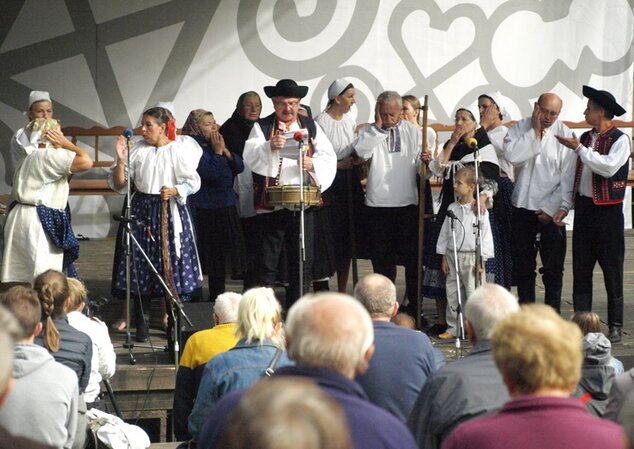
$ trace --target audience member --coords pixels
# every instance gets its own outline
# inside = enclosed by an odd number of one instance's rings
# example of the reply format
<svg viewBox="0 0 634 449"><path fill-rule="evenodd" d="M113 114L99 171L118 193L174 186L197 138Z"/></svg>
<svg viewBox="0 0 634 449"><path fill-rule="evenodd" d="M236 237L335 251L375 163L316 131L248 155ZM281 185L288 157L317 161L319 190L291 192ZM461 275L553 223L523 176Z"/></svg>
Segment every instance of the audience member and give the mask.
<svg viewBox="0 0 634 449"><path fill-rule="evenodd" d="M234 178L245 169L242 158L228 149L212 113L201 108L191 111L181 131L182 135L190 136L199 144L203 151L197 169L201 182L200 189L188 199L190 209L194 214L197 245L203 273L208 275L209 296L207 300L212 301L225 290L225 281L228 267L231 275L241 276L246 268L245 252L243 235L237 207L238 195L234 189Z"/></svg>
<svg viewBox="0 0 634 449"><path fill-rule="evenodd" d="M236 333L239 338L237 344L226 352L216 355L205 366L189 421L188 428L193 440L197 440L207 417L215 408L219 399L232 391L249 387L266 375L266 371L273 365L281 367L290 364L284 348L284 338L282 330L281 307L271 288L261 287L246 291L239 302Z"/></svg>
<svg viewBox="0 0 634 449"><path fill-rule="evenodd" d="M86 304L87 291L82 281L72 278L68 278L70 299L67 309L68 323L74 328L88 335L92 343L92 353L90 377L84 395L87 408L97 407L102 379L107 380L114 375L116 368L116 354L109 335L107 326L97 318L90 318L82 313Z"/></svg>
<svg viewBox="0 0 634 449"><path fill-rule="evenodd" d="M274 377L260 381L244 395L236 409L229 419L220 444L225 449L329 449L351 449L352 446L344 412L338 402L323 392L314 382L304 379L281 378Z"/></svg>
<svg viewBox="0 0 634 449"><path fill-rule="evenodd" d="M35 343L46 348L57 361L72 369L77 375L80 395L84 393L88 385L91 373L91 364L93 353L91 338L86 334L72 327L66 314L71 297L68 279L63 273L53 270L47 270L35 278L34 287L39 299L44 317L43 321L43 330L35 339Z"/></svg>
<svg viewBox="0 0 634 449"><path fill-rule="evenodd" d="M600 417L604 414L613 380L615 376L615 371L610 363L612 358L610 341L600 332L591 332L583 336L583 351L584 357L581 372L581 378L572 396L579 397L592 414Z"/></svg>
<svg viewBox="0 0 634 449"><path fill-rule="evenodd" d="M397 263L405 267L406 294L408 311L414 312L416 302L417 254L415 242L418 231L418 209L419 199L417 178L421 160L429 161L432 154L430 150L421 153L421 132L411 123L401 119L402 101L400 94L393 91L385 91L377 97L375 123L364 127L353 144L360 158L370 162L365 203L368 207L369 226L368 235L370 241L372 266L375 273L382 274L394 282L396 278Z"/></svg>
<svg viewBox="0 0 634 449"><path fill-rule="evenodd" d="M357 377L357 382L362 386L370 401L390 412L405 422L426 379L436 370L435 355L432 345L426 334L401 327L389 321L396 315L399 307L396 295L396 287L389 278L379 274L370 274L359 280L354 289L354 297L368 310L373 322L375 351L366 371Z"/></svg>
<svg viewBox="0 0 634 449"><path fill-rule="evenodd" d="M495 327L505 318L519 309L517 299L503 287L495 284L484 284L475 290L466 304L465 311L466 318L465 325L468 337L473 346L472 350L465 358L449 363L430 377L424 385L409 417L408 424L414 435L420 449L438 449L444 440L457 425L475 417L489 413L500 408L509 397L501 376L492 357L490 337Z"/></svg>
<svg viewBox="0 0 634 449"><path fill-rule="evenodd" d="M573 204L572 196L576 155L556 140L555 135L570 136L572 132L558 118L563 101L554 93L544 93L534 105L532 116L521 120L510 128L504 140L504 156L515 168L516 180L512 198L512 233L511 246L513 262L513 277L517 285L518 296L521 303L535 303L536 256L539 251L543 267L539 269L545 289L545 302L559 312L566 250L566 231L562 222Z"/></svg>
<svg viewBox="0 0 634 449"><path fill-rule="evenodd" d="M620 422L623 426L625 442L624 440L624 449L634 449L634 395L630 395L624 406L622 411L620 415Z"/></svg>
<svg viewBox="0 0 634 449"><path fill-rule="evenodd" d="M399 326L403 327L407 329L416 330L416 324L415 320L412 316L407 314L408 313L399 312L390 320Z"/></svg>
<svg viewBox="0 0 634 449"><path fill-rule="evenodd" d="M624 259L625 247L623 203L626 195L631 153L631 137L615 127L613 121L614 116L621 116L626 112L611 93L583 85L582 93L588 100L584 114L586 122L592 126L592 130L584 132L579 139L575 136L556 136L559 142L575 152L577 161L574 182L574 201L573 266L573 302L575 311L592 310L593 271L598 261L603 274L607 297L608 312L607 317L609 330L608 337L613 344L622 340L623 312L624 304L623 295Z"/></svg>
<svg viewBox="0 0 634 449"><path fill-rule="evenodd" d="M354 447L368 449L382 448L407 449L416 447L411 435L403 423L391 414L369 402L362 388L353 379L365 371L374 351L372 322L368 313L358 302L344 294L323 292L301 298L289 311L286 328L289 356L297 365L280 368L274 376L284 378L292 377L313 380L327 394L337 401L342 407L346 416L352 441ZM215 448L219 437L226 425L227 418L238 405L245 392L240 390L223 398L208 419L202 432L199 447L206 449Z"/></svg>
<svg viewBox="0 0 634 449"><path fill-rule="evenodd" d="M467 447L474 449L518 448L523 449L598 448L609 449L622 448L622 429L615 424L590 415L579 400L570 396L579 380L582 361L581 333L576 325L562 319L551 307L539 304L526 306L519 312L510 316L497 326L491 337L494 358L512 398L498 413L465 423L456 428L444 443L443 449Z"/></svg>
<svg viewBox="0 0 634 449"><path fill-rule="evenodd" d="M202 330L195 333L188 338L180 359L180 365L177 371L173 405L174 433L178 441L183 441L192 438L187 429L189 416L192 410L205 365L215 356L226 351L235 346L239 339L235 335L239 304L241 297L239 293L227 292L218 296L215 301L213 315L214 328Z"/></svg>
<svg viewBox="0 0 634 449"><path fill-rule="evenodd" d="M615 377L610 390L607 405L603 417L604 418L617 422L622 408L626 398L634 392L634 367L620 375Z"/></svg>
<svg viewBox="0 0 634 449"><path fill-rule="evenodd" d="M15 286L0 296L0 302L16 317L21 329L20 338L14 348L14 363L12 376L16 381L3 406L0 410L0 427L11 430L15 436L27 437L39 442L58 448L72 449L77 434L83 433L78 425L78 387L77 378L73 370L55 361L46 349L34 344L35 337L42 332L41 308L37 293L30 288L19 286Z"/></svg>
<svg viewBox="0 0 634 449"><path fill-rule="evenodd" d="M9 311L0 305L0 408L1 408L12 390L15 381L12 376L13 364L14 339L9 334L9 332L17 331L21 334L19 326ZM15 436L0 424L0 449L52 449L53 447L22 437ZM12 325L13 330L7 328Z"/></svg>
<svg viewBox="0 0 634 449"><path fill-rule="evenodd" d="M590 333L601 333L601 324L599 316L596 313L587 311L578 311L580 312L575 312L571 318L571 321L577 324L580 328L584 337ZM624 367L622 362L618 359L610 355L609 364L614 370L614 374L617 376L624 372Z"/></svg>

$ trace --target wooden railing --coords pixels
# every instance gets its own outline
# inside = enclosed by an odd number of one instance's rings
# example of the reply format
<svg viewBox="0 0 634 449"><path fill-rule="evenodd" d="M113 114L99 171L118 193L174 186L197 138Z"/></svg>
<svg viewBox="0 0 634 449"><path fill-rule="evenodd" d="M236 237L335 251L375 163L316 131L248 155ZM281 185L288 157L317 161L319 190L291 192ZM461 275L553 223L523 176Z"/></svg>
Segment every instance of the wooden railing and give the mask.
<svg viewBox="0 0 634 449"><path fill-rule="evenodd" d="M104 139L109 138L108 143L110 154L114 155L114 138L123 134L125 127L121 126L117 126L110 128L97 127L85 128L71 126L62 128L62 132L76 144L80 141L94 149L94 167L99 168L106 168L112 166L113 160L102 160L100 153ZM71 194L78 195L105 195L116 193L109 189L105 178L89 179L76 179L70 181ZM451 133L454 128L453 124L448 125L439 123L434 123L429 125L438 133ZM615 120L614 125L621 129L629 129L634 137L634 121L627 121ZM580 130L591 128L585 121L579 122L573 122L565 121L564 123L570 128L574 130L580 129ZM628 185L634 186L634 170L630 170ZM137 128L133 130L135 135L141 135L141 128ZM509 127L516 122L508 122L504 124Z"/></svg>

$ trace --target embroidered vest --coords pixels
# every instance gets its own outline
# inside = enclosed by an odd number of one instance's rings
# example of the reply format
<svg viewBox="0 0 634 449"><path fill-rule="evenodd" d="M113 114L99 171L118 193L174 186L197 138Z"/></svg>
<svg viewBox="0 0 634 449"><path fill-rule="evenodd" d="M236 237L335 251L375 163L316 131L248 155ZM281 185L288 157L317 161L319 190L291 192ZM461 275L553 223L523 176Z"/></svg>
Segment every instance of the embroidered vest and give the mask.
<svg viewBox="0 0 634 449"><path fill-rule="evenodd" d="M606 178L592 172L592 197L594 205L610 205L619 204L623 202L627 185L629 159L611 178ZM595 142L593 150L598 152L602 155L608 154L612 145L624 133L618 129L613 127L603 133L599 134ZM577 194L583 168L583 164L578 157L577 162L574 189L574 194ZM581 135L580 141L584 146L589 147L592 139L592 131L587 131Z"/></svg>
<svg viewBox="0 0 634 449"><path fill-rule="evenodd" d="M273 186L277 184L281 171L281 164L282 158L280 158L280 166L278 170L278 178L267 177L252 172L253 180L253 196L254 206L256 210L273 210L274 208L267 205L265 193L268 186ZM307 156L312 157L314 151L312 141L316 134L316 129L315 122L310 118L298 115L298 120L301 127L307 129L309 135ZM259 120L258 123L266 139L269 139L280 131L276 127L277 121L274 114Z"/></svg>

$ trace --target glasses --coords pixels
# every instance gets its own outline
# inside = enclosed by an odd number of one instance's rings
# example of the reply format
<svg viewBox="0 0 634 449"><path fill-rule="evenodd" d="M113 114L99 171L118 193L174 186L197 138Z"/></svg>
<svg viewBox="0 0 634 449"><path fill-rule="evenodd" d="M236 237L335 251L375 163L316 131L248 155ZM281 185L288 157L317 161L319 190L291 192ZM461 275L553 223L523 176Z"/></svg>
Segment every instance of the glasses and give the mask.
<svg viewBox="0 0 634 449"><path fill-rule="evenodd" d="M294 108L299 106L299 101L275 101L274 104L275 107L287 109L285 108Z"/></svg>
<svg viewBox="0 0 634 449"><path fill-rule="evenodd" d="M542 114L548 117L554 118L558 116L559 114L559 112L554 111L550 111L540 106L539 107L539 108Z"/></svg>

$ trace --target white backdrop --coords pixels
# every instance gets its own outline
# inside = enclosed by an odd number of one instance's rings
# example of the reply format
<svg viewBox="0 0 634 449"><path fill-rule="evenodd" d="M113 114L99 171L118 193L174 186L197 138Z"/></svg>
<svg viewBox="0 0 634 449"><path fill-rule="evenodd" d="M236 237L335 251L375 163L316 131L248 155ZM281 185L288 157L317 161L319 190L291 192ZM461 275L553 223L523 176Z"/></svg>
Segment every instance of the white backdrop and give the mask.
<svg viewBox="0 0 634 449"><path fill-rule="evenodd" d="M443 123L451 123L454 109L474 102L478 94L498 88L506 98L513 119L528 115L538 94L552 90L565 99L561 119L580 121L586 103L580 92L583 84L610 90L628 111L624 119L631 119L634 48L634 0L509 0L460 1L456 0L172 0L14 0L2 3L3 26L0 32L0 143L0 152L6 161L9 136L25 123L24 111L30 89L49 90L55 103L56 116L66 125L92 126L137 125L143 110L159 101L175 101L177 121L180 126L192 108L212 109L220 123L229 117L241 92L252 89L264 96L262 88L288 76L310 87L306 101L316 113L325 106L325 92L332 79L345 76L358 88L358 103L353 112L359 122L371 120L375 96L386 88L417 96L430 95L430 118ZM113 233L110 214L118 212L121 197L71 197L75 231L94 238ZM7 193L3 163L0 169L0 193ZM112 150L108 144L99 158L106 159ZM273 110L265 97L263 115Z"/></svg>

